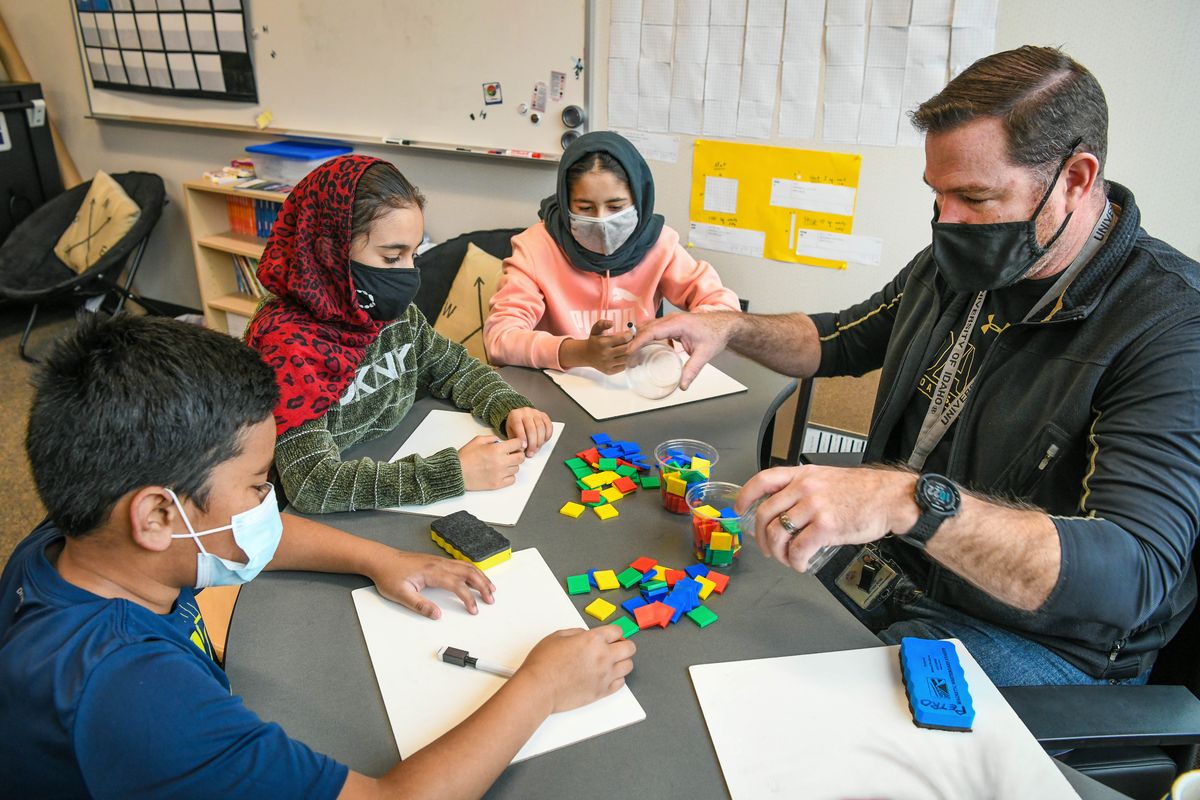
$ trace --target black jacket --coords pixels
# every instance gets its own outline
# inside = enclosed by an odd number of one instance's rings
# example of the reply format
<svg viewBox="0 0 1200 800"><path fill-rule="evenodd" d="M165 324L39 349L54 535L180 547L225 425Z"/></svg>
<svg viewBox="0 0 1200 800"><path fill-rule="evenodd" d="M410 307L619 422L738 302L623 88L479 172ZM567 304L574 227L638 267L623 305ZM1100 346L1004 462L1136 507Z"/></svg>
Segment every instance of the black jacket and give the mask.
<svg viewBox="0 0 1200 800"><path fill-rule="evenodd" d="M949 445L948 477L975 492L1029 502L1049 512L1060 537L1063 558L1058 582L1041 609L1028 613L1004 604L895 539L882 544L932 598L1037 641L1095 677L1127 678L1151 666L1157 650L1173 636L1195 604L1197 591L1191 556L1200 527L1200 264L1143 232L1132 192L1111 182L1108 197L1122 212L1107 242L1069 287L1050 321L1012 324L987 350ZM870 300L841 312L813 316L823 340L819 375L857 375L883 367L864 461L903 462L908 458L894 434L932 352L962 320L970 296L948 290L926 249Z"/></svg>

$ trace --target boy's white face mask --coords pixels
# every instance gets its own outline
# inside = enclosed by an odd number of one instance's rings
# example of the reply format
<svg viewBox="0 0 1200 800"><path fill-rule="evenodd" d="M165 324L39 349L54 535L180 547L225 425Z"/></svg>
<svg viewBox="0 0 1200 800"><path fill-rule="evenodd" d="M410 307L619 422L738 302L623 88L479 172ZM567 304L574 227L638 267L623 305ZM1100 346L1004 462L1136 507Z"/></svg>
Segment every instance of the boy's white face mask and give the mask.
<svg viewBox="0 0 1200 800"><path fill-rule="evenodd" d="M610 256L625 243L638 225L638 216L636 206L630 205L629 207L606 217L593 217L577 215L568 211L571 233L579 245L593 252Z"/></svg>

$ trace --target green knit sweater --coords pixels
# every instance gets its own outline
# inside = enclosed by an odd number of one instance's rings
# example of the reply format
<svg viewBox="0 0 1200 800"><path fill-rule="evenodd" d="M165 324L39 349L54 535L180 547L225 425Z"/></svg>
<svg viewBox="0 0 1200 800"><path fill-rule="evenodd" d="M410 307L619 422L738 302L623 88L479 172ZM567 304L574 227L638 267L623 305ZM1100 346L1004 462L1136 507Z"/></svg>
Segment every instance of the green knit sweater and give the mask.
<svg viewBox="0 0 1200 800"><path fill-rule="evenodd" d="M276 442L275 462L285 494L292 505L302 513L323 513L429 503L464 493L465 487L457 450L451 446L426 458L413 454L387 464L366 458L343 462L340 451L356 443L372 440L393 430L409 411L419 390L447 399L500 432L510 410L533 405L514 390L490 367L469 355L463 346L438 334L413 304L403 317L384 328L367 352L344 396L321 417L284 433Z"/></svg>

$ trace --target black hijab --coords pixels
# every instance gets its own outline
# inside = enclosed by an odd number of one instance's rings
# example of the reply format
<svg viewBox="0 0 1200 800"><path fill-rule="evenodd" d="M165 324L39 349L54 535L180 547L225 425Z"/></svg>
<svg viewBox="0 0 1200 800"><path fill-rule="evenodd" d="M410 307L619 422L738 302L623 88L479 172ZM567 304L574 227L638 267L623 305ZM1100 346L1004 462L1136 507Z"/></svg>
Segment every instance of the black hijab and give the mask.
<svg viewBox="0 0 1200 800"><path fill-rule="evenodd" d="M657 241L664 223L663 216L654 213L654 184L649 168L642 156L627 139L611 131L597 131L580 136L565 151L558 167L556 194L542 200L539 213L549 234L563 251L572 265L583 271L621 275L635 268ZM621 165L629 179L629 186L638 217L637 226L627 240L611 255L593 252L579 245L570 231L569 198L566 176L569 169L594 152L606 152Z"/></svg>

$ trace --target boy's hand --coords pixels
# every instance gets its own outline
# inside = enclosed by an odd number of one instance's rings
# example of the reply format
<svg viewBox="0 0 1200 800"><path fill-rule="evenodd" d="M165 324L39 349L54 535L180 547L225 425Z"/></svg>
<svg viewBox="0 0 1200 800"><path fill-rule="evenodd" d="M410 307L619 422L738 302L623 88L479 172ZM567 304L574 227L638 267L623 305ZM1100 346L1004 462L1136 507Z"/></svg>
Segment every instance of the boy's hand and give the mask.
<svg viewBox="0 0 1200 800"><path fill-rule="evenodd" d="M476 436L459 450L459 455L466 491L490 490L509 486L515 482L515 477L520 465L525 459L523 443L518 438L501 441L493 434Z"/></svg>
<svg viewBox="0 0 1200 800"><path fill-rule="evenodd" d="M557 631L540 641L528 655L517 674L533 675L552 699L554 712L565 711L591 703L620 689L633 668L632 658L637 648L633 643L624 639L619 628L606 624L591 630L571 629Z"/></svg>
<svg viewBox="0 0 1200 800"><path fill-rule="evenodd" d="M419 594L426 587L442 588L454 592L461 600L469 613L477 613L476 593L487 603L492 604L495 587L482 571L472 564L444 557L392 550L387 558L382 559L369 576L376 585L381 595L431 619L440 619L441 611L437 605Z"/></svg>
<svg viewBox="0 0 1200 800"><path fill-rule="evenodd" d="M624 330L614 335L604 335L604 332L613 326L612 320L600 319L593 326L587 340L566 339L560 347L559 362L565 368L584 366L592 367L606 374L614 374L624 370L629 343L634 336L630 331Z"/></svg>
<svg viewBox="0 0 1200 800"><path fill-rule="evenodd" d="M525 456L530 457L534 456L540 448L544 444L551 438L553 431L552 421L548 415L541 411L528 407L522 407L514 410L509 413L504 422L504 428L508 436L523 443Z"/></svg>

